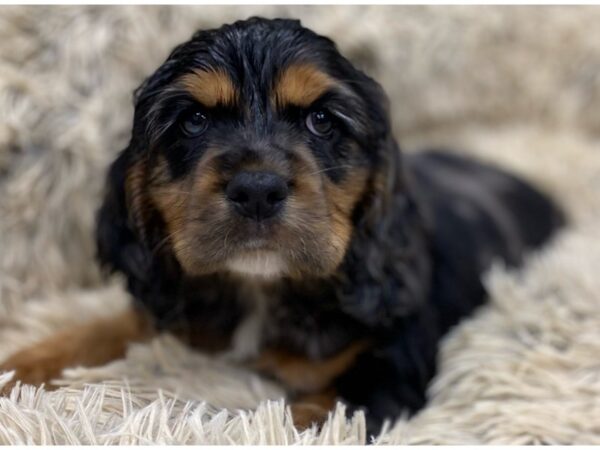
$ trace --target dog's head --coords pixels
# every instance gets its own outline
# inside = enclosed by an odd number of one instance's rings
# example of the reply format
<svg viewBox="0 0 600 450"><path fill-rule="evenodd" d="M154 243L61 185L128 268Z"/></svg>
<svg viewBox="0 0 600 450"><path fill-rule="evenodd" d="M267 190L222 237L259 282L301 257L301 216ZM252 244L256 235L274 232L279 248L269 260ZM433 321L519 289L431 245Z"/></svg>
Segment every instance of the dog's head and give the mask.
<svg viewBox="0 0 600 450"><path fill-rule="evenodd" d="M98 236L101 259L131 276L142 279L161 256L170 255L183 274L193 277L232 271L252 277L331 277L352 259L378 259L360 241L385 241L391 222L386 216L396 205L396 197L402 190L398 150L391 136L387 100L380 86L341 56L332 41L302 27L298 21L253 19L195 34L191 40L177 47L165 62L136 92L135 115L131 143L110 170L108 194L100 214ZM383 262L365 261L376 265Z"/></svg>

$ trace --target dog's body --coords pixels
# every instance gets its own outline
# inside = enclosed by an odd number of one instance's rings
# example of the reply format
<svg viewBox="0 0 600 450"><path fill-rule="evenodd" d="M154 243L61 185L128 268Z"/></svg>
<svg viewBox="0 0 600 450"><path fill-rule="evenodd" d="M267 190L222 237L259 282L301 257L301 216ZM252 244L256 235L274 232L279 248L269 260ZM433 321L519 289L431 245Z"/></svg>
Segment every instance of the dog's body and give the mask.
<svg viewBox="0 0 600 450"><path fill-rule="evenodd" d="M101 363L124 354L124 342L152 335L150 329L168 329L196 347L225 354L281 381L289 390L297 422L305 425L321 419L336 397L367 411L370 430L375 432L385 418L395 418L404 410L415 411L425 403L425 388L435 373L437 346L445 331L486 300L481 275L495 259L518 265L527 251L542 245L562 222L562 215L545 196L507 173L445 152L426 152L402 157L391 135L386 100L378 85L344 60L329 40L318 36L293 21L254 19L194 35L193 40L178 47L160 69L138 90L132 142L110 169L107 195L99 214L98 244L101 263L125 274L139 312L124 319L125 331L109 339L97 336L96 347L113 349L90 361L91 344L71 333L63 340L85 343L89 352L69 350L69 358L57 343L44 347L56 358L37 350L18 354L3 366L18 369L20 378L36 382L47 380L65 365ZM87 327L79 332L93 340L99 329Z"/></svg>

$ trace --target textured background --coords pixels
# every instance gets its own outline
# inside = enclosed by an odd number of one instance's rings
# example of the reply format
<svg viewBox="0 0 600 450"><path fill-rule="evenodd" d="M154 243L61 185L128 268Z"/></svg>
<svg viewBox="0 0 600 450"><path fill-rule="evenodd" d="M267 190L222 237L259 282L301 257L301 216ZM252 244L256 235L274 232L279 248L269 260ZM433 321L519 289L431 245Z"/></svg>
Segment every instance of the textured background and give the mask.
<svg viewBox="0 0 600 450"><path fill-rule="evenodd" d="M293 6L133 7L51 7L0 7L0 359L56 329L123 308L127 301L119 279L101 281L93 259L92 226L106 167L129 138L132 113L131 91L164 60L171 48L201 27L211 27L253 15L296 17L317 32L331 36L349 58L381 82L391 98L394 124L401 146L408 152L429 145L450 146L518 172L555 195L572 218L571 225L548 249L533 257L523 270L512 274L498 267L488 276L493 301L446 339L441 357L442 370L431 387L431 405L411 421L401 421L381 442L470 443L600 443L600 277L600 92L600 7L303 7ZM234 413L236 408L251 408L261 399L279 397L278 387L182 347L166 336L148 345L134 346L126 360L98 369L77 369L65 373L65 389L50 393L28 389L0 401L0 442L189 443L216 442L359 442L364 431L360 416L351 423L336 415L320 434L313 430L298 436L287 420L281 403L262 404L257 413ZM231 409L219 411L201 401Z"/></svg>

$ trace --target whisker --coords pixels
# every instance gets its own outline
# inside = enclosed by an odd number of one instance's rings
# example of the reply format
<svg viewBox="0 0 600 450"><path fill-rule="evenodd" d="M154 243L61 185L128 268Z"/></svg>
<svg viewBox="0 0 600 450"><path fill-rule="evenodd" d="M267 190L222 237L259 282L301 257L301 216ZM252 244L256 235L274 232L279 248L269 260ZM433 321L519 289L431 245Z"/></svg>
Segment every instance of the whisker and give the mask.
<svg viewBox="0 0 600 450"><path fill-rule="evenodd" d="M195 192L175 189L169 189L171 188L167 189L161 190L161 193L170 194L176 194L193 195L194 193Z"/></svg>
<svg viewBox="0 0 600 450"><path fill-rule="evenodd" d="M157 244L151 251L151 255L153 258L156 254L170 239L172 237L177 233L175 232L169 234L164 238L160 240Z"/></svg>
<svg viewBox="0 0 600 450"><path fill-rule="evenodd" d="M308 174L308 176L310 176L322 173L333 170L336 170L342 168L352 168L353 166L346 164L344 165L340 165L327 168L316 171Z"/></svg>

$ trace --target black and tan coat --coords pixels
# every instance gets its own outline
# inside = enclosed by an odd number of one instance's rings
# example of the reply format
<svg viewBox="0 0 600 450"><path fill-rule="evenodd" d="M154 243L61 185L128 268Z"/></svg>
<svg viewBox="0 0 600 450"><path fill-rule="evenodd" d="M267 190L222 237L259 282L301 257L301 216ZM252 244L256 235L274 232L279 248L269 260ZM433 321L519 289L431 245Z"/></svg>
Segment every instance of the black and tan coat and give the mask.
<svg viewBox="0 0 600 450"><path fill-rule="evenodd" d="M425 403L427 385L435 373L436 350L441 336L462 317L484 302L485 292L480 276L495 258L517 265L526 250L543 244L562 221L560 212L538 191L504 172L442 152L424 152L414 156L402 156L391 132L387 98L379 85L344 59L331 41L302 27L297 21L252 19L201 32L174 50L162 66L138 88L131 142L110 168L105 199L99 211L97 235L100 263L126 275L135 306L121 317L72 329L13 357L2 366L17 369L18 379L36 383L48 381L67 366L100 364L122 356L129 341L149 338L156 330L169 330L200 349L224 353L287 385L297 424L306 425L323 419L336 398L366 410L370 430L375 432L384 419L397 417L404 410L415 411ZM245 189L263 189L270 182L262 204L248 206Z"/></svg>

